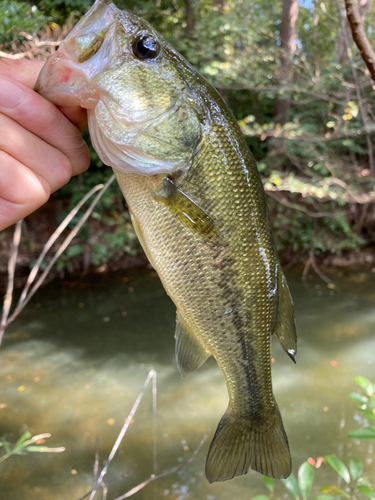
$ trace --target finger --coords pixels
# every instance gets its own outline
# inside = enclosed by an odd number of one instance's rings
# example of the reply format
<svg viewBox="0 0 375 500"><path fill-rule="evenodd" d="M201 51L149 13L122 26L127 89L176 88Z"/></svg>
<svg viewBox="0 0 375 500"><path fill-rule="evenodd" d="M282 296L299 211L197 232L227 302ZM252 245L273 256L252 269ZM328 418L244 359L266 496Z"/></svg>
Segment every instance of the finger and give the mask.
<svg viewBox="0 0 375 500"><path fill-rule="evenodd" d="M3 151L0 151L0 231L30 214L42 205L48 200L50 193L49 185L43 178Z"/></svg>
<svg viewBox="0 0 375 500"><path fill-rule="evenodd" d="M69 160L72 166L72 173L75 175L84 171L88 168L90 161L90 157L87 145L83 140L80 131L59 111L57 107L39 95L17 82L13 82L7 78L0 77L0 112L4 114L26 129L33 133L52 146L61 151Z"/></svg>
<svg viewBox="0 0 375 500"><path fill-rule="evenodd" d="M4 76L10 79L17 81L31 89L33 89L35 85L38 76L45 62L34 60L35 61L27 60L13 60L4 58L0 58L0 75Z"/></svg>
<svg viewBox="0 0 375 500"><path fill-rule="evenodd" d="M26 130L18 124L8 117L0 114L0 130L4 131L0 136L0 149L10 155L18 161L26 166L37 174L45 179L50 187L51 193L65 185L71 178L73 169L70 161L62 152L45 142L37 136Z"/></svg>
<svg viewBox="0 0 375 500"><path fill-rule="evenodd" d="M87 126L87 110L77 106L57 106L70 122L71 122L79 129L82 134Z"/></svg>
<svg viewBox="0 0 375 500"><path fill-rule="evenodd" d="M34 89L37 78L44 64L44 61L17 60L13 60L2 58L0 61L0 75L4 76L12 80L17 81L29 88ZM86 110L77 106L70 106L68 107L58 107L61 111L72 123L76 125L82 133L87 128L87 114Z"/></svg>

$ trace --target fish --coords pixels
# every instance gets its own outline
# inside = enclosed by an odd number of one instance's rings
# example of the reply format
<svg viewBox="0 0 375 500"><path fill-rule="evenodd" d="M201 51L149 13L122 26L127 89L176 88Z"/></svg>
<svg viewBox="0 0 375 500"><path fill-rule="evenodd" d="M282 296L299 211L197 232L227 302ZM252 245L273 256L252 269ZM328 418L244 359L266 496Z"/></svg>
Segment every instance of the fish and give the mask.
<svg viewBox="0 0 375 500"><path fill-rule="evenodd" d="M91 141L102 162L112 167L128 206L134 228L147 256L176 307L175 349L177 366L183 378L195 371L210 357L214 357L225 379L229 398L227 410L219 423L208 451L205 472L209 482L223 481L246 473L251 469L273 478L287 478L291 472L291 459L287 436L272 389L271 368L271 338L274 334L290 358L295 361L297 341L293 301L280 263L272 234L264 189L253 157L236 120L219 94L148 22L128 11L120 11L111 1L97 0L43 66L35 90L57 105L78 105L87 109Z"/></svg>

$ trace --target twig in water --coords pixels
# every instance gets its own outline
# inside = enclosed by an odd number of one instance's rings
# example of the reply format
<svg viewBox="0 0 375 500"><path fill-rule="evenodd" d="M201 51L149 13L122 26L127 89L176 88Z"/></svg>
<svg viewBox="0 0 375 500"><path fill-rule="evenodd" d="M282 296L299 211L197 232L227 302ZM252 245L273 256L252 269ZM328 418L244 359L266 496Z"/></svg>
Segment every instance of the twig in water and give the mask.
<svg viewBox="0 0 375 500"><path fill-rule="evenodd" d="M120 432L110 453L107 461L101 472L99 477L94 488L91 492L89 500L93 500L98 488L107 472L108 468L116 453L136 411L151 380L157 376L155 370L150 370L149 374L129 414Z"/></svg>
<svg viewBox="0 0 375 500"><path fill-rule="evenodd" d="M152 380L152 403L153 423L153 475L157 475L157 374L155 371L155 375Z"/></svg>
<svg viewBox="0 0 375 500"><path fill-rule="evenodd" d="M0 346L6 328L8 323L8 318L13 297L15 269L20 241L22 229L22 220L16 223L10 257L8 263L8 280L6 293L4 298L2 315L1 319L0 328Z"/></svg>
<svg viewBox="0 0 375 500"><path fill-rule="evenodd" d="M305 281L307 278L308 272L310 268L311 267L312 267L316 274L324 281L328 284L333 284L332 280L331 280L321 271L316 262L314 254L310 254L310 255L306 262L302 276L302 280Z"/></svg>
<svg viewBox="0 0 375 500"><path fill-rule="evenodd" d="M123 495L114 499L115 500L123 500L133 495L139 491L143 488L148 484L156 480L176 472L180 470L183 466L193 461L196 456L200 450L206 440L208 436L208 432L206 432L198 446L191 456L186 460L182 462L178 465L158 475L152 475L146 480L127 492Z"/></svg>
<svg viewBox="0 0 375 500"><path fill-rule="evenodd" d="M97 480L99 467L99 437L96 437L95 459L94 466L93 483L93 487L94 489Z"/></svg>
<svg viewBox="0 0 375 500"><path fill-rule="evenodd" d="M17 305L11 316L8 318L10 305L7 311L5 302L4 300L3 316L0 328L0 345L5 330L16 318L22 311L41 285L58 259L69 245L73 239L77 234L93 211L96 205L115 178L113 174L104 185L102 184L94 187L77 205L64 220L48 240L30 274L24 289ZM34 281L41 264L47 252L59 236L83 205L96 191L99 191L94 199L76 226L68 235L58 249L39 278L29 291L31 286ZM13 288L13 277L10 282L8 278L8 290L11 285L10 297L12 296ZM11 260L14 252L12 250ZM7 292L6 299L9 294Z"/></svg>

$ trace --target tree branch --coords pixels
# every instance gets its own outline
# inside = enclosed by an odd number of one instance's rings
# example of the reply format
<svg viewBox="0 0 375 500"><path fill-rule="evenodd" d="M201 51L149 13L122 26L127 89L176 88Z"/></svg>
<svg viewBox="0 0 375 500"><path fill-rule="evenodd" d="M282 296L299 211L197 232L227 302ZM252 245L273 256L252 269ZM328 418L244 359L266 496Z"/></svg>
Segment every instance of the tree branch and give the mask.
<svg viewBox="0 0 375 500"><path fill-rule="evenodd" d="M288 201L286 197L276 195L273 191L265 190L266 194L272 198L279 203L289 208L295 209L300 211L304 213L308 216L314 218L321 218L323 217L336 218L343 214L343 212L336 212L338 213L330 212L312 212L302 205L294 203Z"/></svg>
<svg viewBox="0 0 375 500"><path fill-rule="evenodd" d="M375 81L375 53L370 44L365 32L364 25L364 21L360 13L357 0L345 0L345 4L347 16L351 30L354 42L355 42L366 65L370 73L373 80Z"/></svg>

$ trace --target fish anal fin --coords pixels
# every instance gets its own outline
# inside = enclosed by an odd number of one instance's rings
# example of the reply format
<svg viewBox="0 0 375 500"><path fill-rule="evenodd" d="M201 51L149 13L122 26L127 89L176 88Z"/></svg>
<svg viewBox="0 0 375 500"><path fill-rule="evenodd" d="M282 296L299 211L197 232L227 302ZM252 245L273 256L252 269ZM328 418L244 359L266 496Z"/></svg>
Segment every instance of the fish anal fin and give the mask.
<svg viewBox="0 0 375 500"><path fill-rule="evenodd" d="M268 425L256 428L249 417L235 414L229 408L222 418L219 424L209 450L206 463L206 477L210 483L220 481L228 480L236 476L246 474L250 468L272 478L287 478L291 472L291 460L287 438L278 408L275 402L274 411L270 416Z"/></svg>
<svg viewBox="0 0 375 500"><path fill-rule="evenodd" d="M193 372L201 366L206 360L210 356L198 343L189 331L182 318L177 311L175 337L176 341L175 347L176 357L176 363L182 377L186 377L188 374Z"/></svg>
<svg viewBox="0 0 375 500"><path fill-rule="evenodd" d="M286 279L282 271L280 270L278 278L278 290L279 296L278 315L274 331L273 332L278 339L283 349L293 361L295 363L296 362L297 346L297 338L293 302Z"/></svg>

